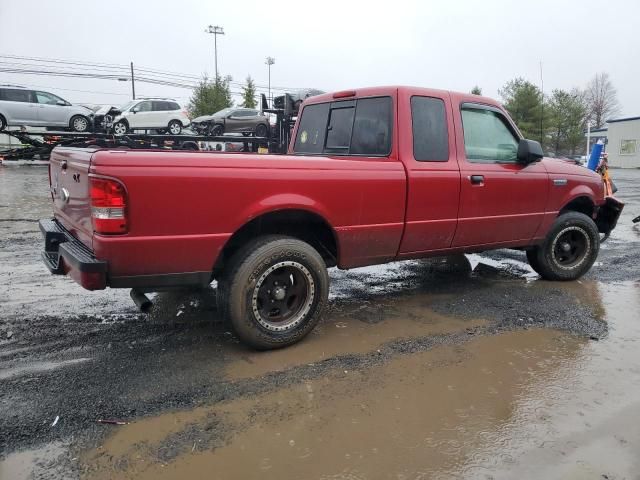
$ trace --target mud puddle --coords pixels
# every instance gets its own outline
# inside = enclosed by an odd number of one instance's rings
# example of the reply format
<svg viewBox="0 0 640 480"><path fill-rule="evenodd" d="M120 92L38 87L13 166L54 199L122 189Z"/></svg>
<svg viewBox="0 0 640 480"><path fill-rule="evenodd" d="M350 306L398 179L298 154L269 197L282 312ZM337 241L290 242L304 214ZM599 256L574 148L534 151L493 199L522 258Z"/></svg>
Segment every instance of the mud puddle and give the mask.
<svg viewBox="0 0 640 480"><path fill-rule="evenodd" d="M201 409L190 416L170 415L142 421L136 425L123 427L86 461L97 467L90 477L108 478L113 465L127 465L117 474L127 478L200 478L206 472L216 472L216 478L378 478L382 472L402 478L430 478L434 473L462 467L468 456L491 440L487 435L500 430L510 422L519 399L538 394L539 386L552 381L565 382L585 341L548 330L531 330L518 333L512 332L480 339L460 347L439 347L431 351L401 357L380 368L357 371L336 371L324 378L248 400L227 403L214 409ZM154 462L153 450L165 448L159 437L170 438L187 424L199 423L213 413L220 423L220 447L201 451L197 440L194 448L167 462Z"/></svg>
<svg viewBox="0 0 640 480"><path fill-rule="evenodd" d="M462 344L438 346L426 351L396 356L381 365L351 370L335 369L318 378L259 395L147 419L119 428L97 449L84 453L81 466L87 478L111 478L114 474L121 478L207 478L213 471L218 479L281 478L605 478L632 478L636 473L640 436L635 423L627 421L640 412L640 329L635 312L640 310L640 285L633 283L597 287L611 334L600 342L554 330L538 328L479 337Z"/></svg>

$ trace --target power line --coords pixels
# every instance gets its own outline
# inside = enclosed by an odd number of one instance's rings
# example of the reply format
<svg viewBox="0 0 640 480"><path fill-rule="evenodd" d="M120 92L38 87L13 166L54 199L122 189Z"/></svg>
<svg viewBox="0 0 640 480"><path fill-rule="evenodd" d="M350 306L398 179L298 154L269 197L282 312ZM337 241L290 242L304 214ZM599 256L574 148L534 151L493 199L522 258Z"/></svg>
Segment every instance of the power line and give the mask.
<svg viewBox="0 0 640 480"><path fill-rule="evenodd" d="M92 68L100 72L105 72L104 75L115 75L120 72L122 76L129 76L129 65L82 61L77 61L58 59L50 59L39 57L32 57L4 54L0 54L0 58L36 62L40 62L40 65L36 64L16 64L25 67L42 67L50 69L59 69L54 71L60 71L58 65L73 65L75 70L79 68L86 70ZM150 78L159 79L165 78L166 80L173 81L177 83L189 81L199 82L203 77L197 75L165 71L153 68L145 67L137 67L136 71L146 72ZM271 85L271 90L286 91L297 90L302 88L275 86ZM265 85L256 84L256 88L267 91L269 87ZM229 83L236 86L244 86L244 83L232 81ZM28 72L12 72L16 73L31 74ZM4 62L0 61L0 63L11 64L11 62ZM13 73L6 70L2 70L8 73Z"/></svg>

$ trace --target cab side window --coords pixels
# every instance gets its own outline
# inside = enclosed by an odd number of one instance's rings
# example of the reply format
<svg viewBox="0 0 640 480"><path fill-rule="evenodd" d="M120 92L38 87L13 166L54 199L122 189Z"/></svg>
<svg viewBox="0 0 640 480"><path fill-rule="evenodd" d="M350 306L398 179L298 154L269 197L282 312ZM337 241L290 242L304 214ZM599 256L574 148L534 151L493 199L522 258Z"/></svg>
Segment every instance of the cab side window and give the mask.
<svg viewBox="0 0 640 480"><path fill-rule="evenodd" d="M37 101L37 103L41 104L56 105L59 100L61 100L60 98L48 93L44 92L36 91L35 93Z"/></svg>
<svg viewBox="0 0 640 480"><path fill-rule="evenodd" d="M463 106L462 111L465 149L467 161L474 163L516 163L519 139L504 116L500 113L491 109L483 108L475 108L471 106Z"/></svg>
<svg viewBox="0 0 640 480"><path fill-rule="evenodd" d="M429 97L413 96L411 100L413 147L415 161L448 161L449 155L448 135L444 101L438 98Z"/></svg>

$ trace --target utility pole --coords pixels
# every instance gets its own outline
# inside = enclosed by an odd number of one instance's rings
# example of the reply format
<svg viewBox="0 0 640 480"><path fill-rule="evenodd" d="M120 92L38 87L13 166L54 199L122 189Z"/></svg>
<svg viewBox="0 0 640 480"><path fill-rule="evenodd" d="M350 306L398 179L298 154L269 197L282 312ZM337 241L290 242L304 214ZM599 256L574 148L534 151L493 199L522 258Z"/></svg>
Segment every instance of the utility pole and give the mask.
<svg viewBox="0 0 640 480"><path fill-rule="evenodd" d="M271 67L275 62L275 58L273 57L267 57L266 60L265 64L269 65L268 66L268 93L270 101L271 108L273 108L273 103L271 93L271 84L270 86L271 77L270 73L271 71Z"/></svg>
<svg viewBox="0 0 640 480"><path fill-rule="evenodd" d="M214 34L214 54L215 76L215 81L217 81L218 77L217 53L217 35L224 35L223 27L210 25L205 29L205 33Z"/></svg>
<svg viewBox="0 0 640 480"><path fill-rule="evenodd" d="M542 61L540 61L540 67L541 89L541 107L540 130L540 142L544 149L543 143L544 144L543 128L544 108L544 87L543 76Z"/></svg>
<svg viewBox="0 0 640 480"><path fill-rule="evenodd" d="M135 86L134 73L134 69L133 62L130 63L131 73L131 77L132 91L132 95L134 101L136 99L135 92Z"/></svg>

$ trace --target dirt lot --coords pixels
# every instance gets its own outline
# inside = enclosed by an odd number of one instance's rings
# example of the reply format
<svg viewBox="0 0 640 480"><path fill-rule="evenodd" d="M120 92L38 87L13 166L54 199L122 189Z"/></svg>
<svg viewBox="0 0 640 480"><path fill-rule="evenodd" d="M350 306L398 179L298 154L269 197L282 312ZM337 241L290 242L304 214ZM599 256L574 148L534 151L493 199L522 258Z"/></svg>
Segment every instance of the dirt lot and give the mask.
<svg viewBox="0 0 640 480"><path fill-rule="evenodd" d="M344 272L333 270L330 309L310 338L286 350L258 353L240 346L217 315L214 287L203 292L156 294L150 315L138 314L126 291L85 292L68 279L50 276L38 258L41 242L36 220L50 215L46 169L41 167L0 167L0 479L41 478L210 478L222 479L373 478L628 478L640 478L640 315L640 226L632 226L631 219L640 213L640 171L612 171L622 200L628 203L618 228L602 247L598 263L579 283L542 282L529 268L521 252L503 251L444 260L407 262ZM97 420L119 420L128 425L102 424Z"/></svg>

